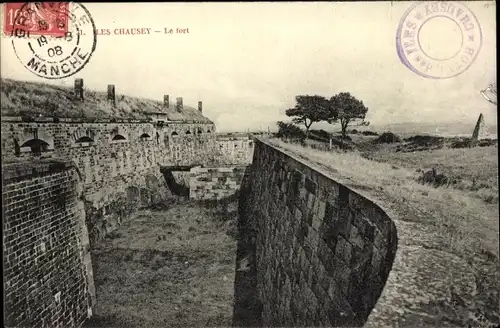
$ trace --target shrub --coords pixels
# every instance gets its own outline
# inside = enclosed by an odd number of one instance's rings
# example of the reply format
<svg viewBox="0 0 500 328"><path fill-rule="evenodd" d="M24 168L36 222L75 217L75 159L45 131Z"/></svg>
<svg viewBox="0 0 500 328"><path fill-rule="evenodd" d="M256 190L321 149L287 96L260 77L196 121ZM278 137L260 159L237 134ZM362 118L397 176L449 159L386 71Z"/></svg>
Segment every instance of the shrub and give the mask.
<svg viewBox="0 0 500 328"><path fill-rule="evenodd" d="M444 139L443 137L440 137L428 135L417 135L407 138L405 138L404 141L411 142L417 145L422 146L428 146L437 145L441 143Z"/></svg>
<svg viewBox="0 0 500 328"><path fill-rule="evenodd" d="M331 140L332 144L333 145L341 149L346 150L351 150L355 148L350 144L345 142L345 140L351 140L351 138L347 137L349 138L342 139L342 136L332 136Z"/></svg>
<svg viewBox="0 0 500 328"><path fill-rule="evenodd" d="M458 140L451 143L450 146L452 148L467 148L471 147L471 143L470 139L466 139L464 140Z"/></svg>
<svg viewBox="0 0 500 328"><path fill-rule="evenodd" d="M417 179L417 183L418 182L422 184L429 184L436 188L441 186L450 185L455 185L459 183L461 179L460 177L451 178L441 173L438 174L435 169L436 168L432 168L432 169L425 172L421 171L419 171L423 173L422 176Z"/></svg>
<svg viewBox="0 0 500 328"><path fill-rule="evenodd" d="M314 135L327 140L330 138L331 134L324 130L320 129L321 130L312 130L310 131L311 135L314 134Z"/></svg>
<svg viewBox="0 0 500 328"><path fill-rule="evenodd" d="M391 132L385 132L373 141L376 143L391 143L400 142L401 140L398 136Z"/></svg>
<svg viewBox="0 0 500 328"><path fill-rule="evenodd" d="M277 122L278 128L278 130L277 137L294 141L304 141L306 137L306 136L305 132L295 125L291 123L287 123L281 121Z"/></svg>

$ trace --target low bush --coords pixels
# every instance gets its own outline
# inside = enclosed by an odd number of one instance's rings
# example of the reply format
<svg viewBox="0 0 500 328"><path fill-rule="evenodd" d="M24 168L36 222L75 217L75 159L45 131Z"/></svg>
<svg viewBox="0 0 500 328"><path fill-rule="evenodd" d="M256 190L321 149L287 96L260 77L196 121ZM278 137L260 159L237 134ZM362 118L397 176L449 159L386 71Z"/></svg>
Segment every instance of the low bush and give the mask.
<svg viewBox="0 0 500 328"><path fill-rule="evenodd" d="M391 132L385 132L376 139L372 142L379 143L391 143L400 142L401 140L398 136Z"/></svg>
<svg viewBox="0 0 500 328"><path fill-rule="evenodd" d="M286 139L292 141L304 141L306 137L306 135L304 131L295 125L291 123L287 123L280 121L277 122L278 127L278 131L277 136L278 137L282 139Z"/></svg>

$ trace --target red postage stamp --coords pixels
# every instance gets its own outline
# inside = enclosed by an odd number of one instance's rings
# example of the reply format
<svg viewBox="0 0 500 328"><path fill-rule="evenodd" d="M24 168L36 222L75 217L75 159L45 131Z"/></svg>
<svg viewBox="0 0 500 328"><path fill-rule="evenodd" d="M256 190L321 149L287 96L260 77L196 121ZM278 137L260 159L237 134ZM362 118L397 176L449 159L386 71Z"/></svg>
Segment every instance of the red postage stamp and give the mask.
<svg viewBox="0 0 500 328"><path fill-rule="evenodd" d="M59 36L64 36L68 30L68 16L69 2L32 2L28 3L4 3L4 34L14 36L20 33L32 35Z"/></svg>

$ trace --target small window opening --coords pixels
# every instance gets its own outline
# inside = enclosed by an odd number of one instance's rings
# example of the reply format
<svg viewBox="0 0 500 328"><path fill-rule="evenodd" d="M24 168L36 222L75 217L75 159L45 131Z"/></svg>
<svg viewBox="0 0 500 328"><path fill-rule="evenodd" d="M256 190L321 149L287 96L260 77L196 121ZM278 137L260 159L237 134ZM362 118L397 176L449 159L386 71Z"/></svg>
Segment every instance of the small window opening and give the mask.
<svg viewBox="0 0 500 328"><path fill-rule="evenodd" d="M112 140L114 141L121 140L125 140L127 139L123 136L119 134L118 134L114 136Z"/></svg>

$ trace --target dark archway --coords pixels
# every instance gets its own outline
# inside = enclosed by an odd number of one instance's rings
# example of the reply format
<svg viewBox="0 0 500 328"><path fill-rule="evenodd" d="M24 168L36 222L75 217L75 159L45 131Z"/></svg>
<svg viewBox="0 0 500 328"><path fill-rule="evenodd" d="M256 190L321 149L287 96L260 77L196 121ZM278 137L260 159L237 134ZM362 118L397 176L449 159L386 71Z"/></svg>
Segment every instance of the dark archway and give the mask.
<svg viewBox="0 0 500 328"><path fill-rule="evenodd" d="M188 171L192 168L189 166L181 167L183 166L177 166L175 167L160 167L160 171L163 175L166 183L170 191L175 195L180 196L189 197L189 187L186 186L177 182L173 174L174 171Z"/></svg>
<svg viewBox="0 0 500 328"><path fill-rule="evenodd" d="M25 147L29 147L31 148L31 152L37 154L48 151L49 145L48 143L40 139L30 139L21 145L21 148Z"/></svg>
<svg viewBox="0 0 500 328"><path fill-rule="evenodd" d="M84 136L80 137L77 141L76 139L76 143L94 142L95 141L91 138L87 136Z"/></svg>
<svg viewBox="0 0 500 328"><path fill-rule="evenodd" d="M125 140L127 139L123 136L119 134L118 134L114 136L112 140L113 141L121 140Z"/></svg>

